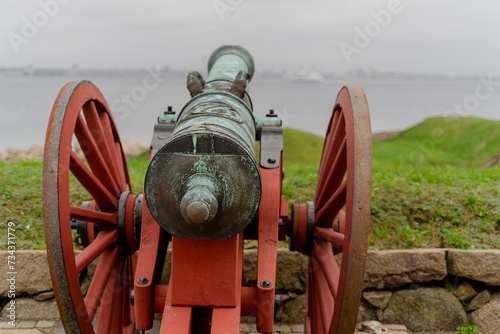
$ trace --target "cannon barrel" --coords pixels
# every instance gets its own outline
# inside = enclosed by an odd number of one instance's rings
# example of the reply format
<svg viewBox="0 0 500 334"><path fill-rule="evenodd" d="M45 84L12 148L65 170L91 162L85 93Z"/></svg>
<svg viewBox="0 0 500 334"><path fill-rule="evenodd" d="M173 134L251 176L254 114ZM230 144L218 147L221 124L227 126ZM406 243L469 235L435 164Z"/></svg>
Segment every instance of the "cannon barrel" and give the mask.
<svg viewBox="0 0 500 334"><path fill-rule="evenodd" d="M251 100L246 89L254 71L253 59L246 50L238 46L223 46L214 51L209 60L208 67L209 71L206 82L199 73L193 71L188 74L187 86L192 98L183 108L179 115L172 135L152 158L146 174L145 187L145 196L148 207L153 217L163 229L175 237L198 239L229 239L243 230L252 220L258 208L261 192L261 182L259 166L255 158L255 141L256 131Z"/></svg>

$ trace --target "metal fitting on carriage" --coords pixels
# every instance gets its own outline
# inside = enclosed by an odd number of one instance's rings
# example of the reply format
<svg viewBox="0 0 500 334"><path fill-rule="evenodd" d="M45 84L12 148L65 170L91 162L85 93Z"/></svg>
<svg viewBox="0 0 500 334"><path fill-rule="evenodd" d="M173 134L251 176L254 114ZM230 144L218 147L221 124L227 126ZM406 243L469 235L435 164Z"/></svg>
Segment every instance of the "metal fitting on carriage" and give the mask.
<svg viewBox="0 0 500 334"><path fill-rule="evenodd" d="M176 112L174 111L173 110L172 106L168 106L166 111L163 112L164 115L175 115Z"/></svg>
<svg viewBox="0 0 500 334"><path fill-rule="evenodd" d="M139 278L137 282L141 285L144 285L148 283L149 282L147 278L143 277L142 277L140 278Z"/></svg>
<svg viewBox="0 0 500 334"><path fill-rule="evenodd" d="M265 288L268 288L272 286L272 282L268 280L264 280L260 282L260 285Z"/></svg>
<svg viewBox="0 0 500 334"><path fill-rule="evenodd" d="M269 111L270 112L266 114L266 117L278 117L277 113L276 115L274 109L270 109Z"/></svg>
<svg viewBox="0 0 500 334"><path fill-rule="evenodd" d="M130 305L133 306L135 305L135 294L134 290L131 290L130 295Z"/></svg>

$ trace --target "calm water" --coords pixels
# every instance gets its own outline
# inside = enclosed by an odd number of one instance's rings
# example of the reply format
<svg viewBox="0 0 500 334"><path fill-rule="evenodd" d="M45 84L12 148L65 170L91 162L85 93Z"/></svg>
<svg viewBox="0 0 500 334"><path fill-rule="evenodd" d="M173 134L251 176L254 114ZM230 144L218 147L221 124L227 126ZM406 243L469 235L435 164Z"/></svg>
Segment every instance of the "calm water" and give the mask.
<svg viewBox="0 0 500 334"><path fill-rule="evenodd" d="M254 111L257 116L263 116L272 107L283 117L285 127L296 128L320 135L324 135L336 96L341 87L346 84L362 86L367 96L371 114L372 132L405 129L431 116L443 116L455 104L471 103L476 87L482 83L478 80L446 81L341 81L334 81L317 84L297 83L276 79L262 79L256 78L251 82L249 91L254 103ZM29 148L33 145L43 145L47 125L52 105L59 91L65 83L82 78L60 77L0 78L0 151L9 147ZM127 107L130 111L115 114L115 119L122 141L135 141L145 144L149 143L156 117L171 104L178 112L189 99L184 78L166 76L156 89L148 92L147 97L140 101L136 101L134 108ZM120 101L122 94L130 94L136 85L142 85L143 75L125 77L104 77L88 78L100 89L110 105L124 107L125 103ZM500 87L494 87L495 91L476 106L469 107L470 111L464 110L463 115L494 119L500 119ZM482 88L481 92L486 93L486 89Z"/></svg>

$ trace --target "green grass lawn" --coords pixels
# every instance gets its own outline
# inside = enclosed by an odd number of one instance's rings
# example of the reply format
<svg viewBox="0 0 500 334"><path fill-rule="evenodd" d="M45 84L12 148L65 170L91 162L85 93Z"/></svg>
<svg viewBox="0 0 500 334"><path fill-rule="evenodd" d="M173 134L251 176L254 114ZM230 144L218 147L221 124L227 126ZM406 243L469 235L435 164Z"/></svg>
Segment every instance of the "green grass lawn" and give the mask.
<svg viewBox="0 0 500 334"><path fill-rule="evenodd" d="M500 248L500 168L482 170L478 168L500 153L500 122L468 118L434 118L425 121L390 140L373 143L373 174L371 231L369 247L373 249L386 249L427 247L478 248ZM0 248L5 250L7 222L12 221L16 223L17 249L45 248L41 197L42 163L34 161L20 161L15 163L0 162L0 227L3 232L0 237ZM323 142L321 137L290 129L284 129L284 162L285 174L283 196L293 202L305 202L313 198ZM133 190L137 193L141 192L148 159L148 152L144 152L141 156L127 161ZM85 192L78 188L74 179L71 196L76 201L84 200Z"/></svg>
<svg viewBox="0 0 500 334"><path fill-rule="evenodd" d="M446 166L478 168L500 154L500 121L485 120L476 118L454 117L440 118L430 118L400 134L396 137L390 140L373 143L373 159L375 167L383 167L389 165L433 166Z"/></svg>

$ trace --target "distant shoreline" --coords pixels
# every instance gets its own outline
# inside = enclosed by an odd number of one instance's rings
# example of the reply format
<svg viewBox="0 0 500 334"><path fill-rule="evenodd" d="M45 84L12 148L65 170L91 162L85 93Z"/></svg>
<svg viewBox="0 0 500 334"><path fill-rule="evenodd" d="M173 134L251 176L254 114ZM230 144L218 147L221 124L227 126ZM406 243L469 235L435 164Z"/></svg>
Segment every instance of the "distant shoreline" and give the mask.
<svg viewBox="0 0 500 334"><path fill-rule="evenodd" d="M14 162L20 160L28 160L43 161L43 147L39 145L35 145L28 149L12 147L7 148L5 151L0 151L0 161L7 162ZM148 148L148 147L139 143L127 141L128 142L121 143L126 157L131 158L135 157L139 155ZM372 141L379 141L388 140L393 138L403 131L389 131L387 132L380 132L372 134Z"/></svg>
<svg viewBox="0 0 500 334"><path fill-rule="evenodd" d="M0 161L7 162L15 162L19 160L29 160L42 161L44 148L38 145L34 145L29 149L15 148L11 147L6 149L5 151L0 151ZM122 143L123 150L127 158L133 158L141 154L144 150L148 149L148 147L139 143L127 141ZM80 151L81 152L76 152L79 156L84 154Z"/></svg>
<svg viewBox="0 0 500 334"><path fill-rule="evenodd" d="M148 73L147 69L133 68L86 68L84 69L76 67L72 68L58 68L26 66L24 67L0 67L0 78L27 78L66 77L70 78L75 77L85 78L92 77L115 77L138 76ZM473 80L478 80L489 76L487 75L460 75L422 74L388 71L380 71L373 69L356 68L355 70L343 73L337 73L321 71L316 72L325 80L320 83L331 81L342 80L348 81L353 80L399 80L406 81ZM255 73L254 78L269 79L280 79L293 82L292 78L302 71L284 71L276 71L266 70ZM193 69L172 69L168 66L158 67L157 73L161 76L178 77L185 78L188 73ZM490 78L496 81L500 81L500 76L495 75ZM205 69L195 69L204 75L206 75ZM299 84L304 82L295 82Z"/></svg>

